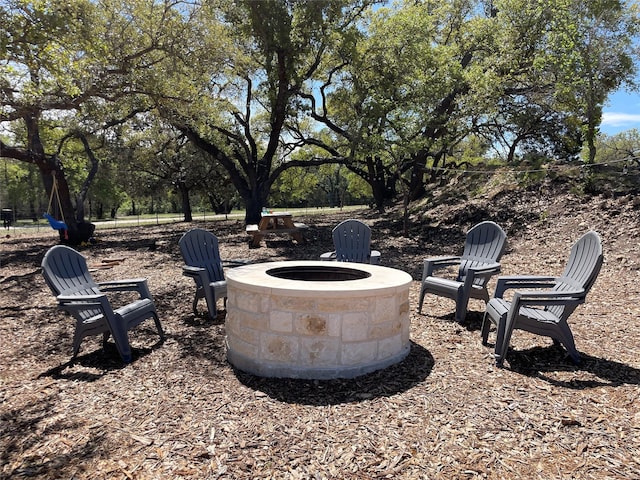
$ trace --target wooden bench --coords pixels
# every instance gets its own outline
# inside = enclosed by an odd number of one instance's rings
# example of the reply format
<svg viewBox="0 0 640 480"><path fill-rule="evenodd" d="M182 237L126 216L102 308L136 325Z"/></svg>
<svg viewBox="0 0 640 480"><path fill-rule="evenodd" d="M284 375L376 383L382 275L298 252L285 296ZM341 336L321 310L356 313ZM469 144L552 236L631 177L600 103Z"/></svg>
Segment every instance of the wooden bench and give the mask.
<svg viewBox="0 0 640 480"><path fill-rule="evenodd" d="M250 245L253 247L258 247L263 237L270 235L290 235L297 243L302 244L306 242L302 232L309 227L305 223L293 222L290 214L286 213L280 214L264 214L259 224L250 224L246 226L246 233L252 237Z"/></svg>

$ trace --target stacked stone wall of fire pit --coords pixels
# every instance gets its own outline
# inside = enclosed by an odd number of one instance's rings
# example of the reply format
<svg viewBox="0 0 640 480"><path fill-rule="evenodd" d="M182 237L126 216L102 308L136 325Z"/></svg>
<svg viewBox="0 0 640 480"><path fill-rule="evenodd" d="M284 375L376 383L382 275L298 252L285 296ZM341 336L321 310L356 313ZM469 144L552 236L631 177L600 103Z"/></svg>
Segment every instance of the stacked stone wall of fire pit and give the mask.
<svg viewBox="0 0 640 480"><path fill-rule="evenodd" d="M262 376L319 379L355 377L397 363L408 354L410 346L409 293L412 278L405 272L375 265L347 264L297 261L249 265L227 271L228 293L226 327L228 360L238 369ZM280 278L269 275L269 271L284 267L288 270L305 269L356 269L365 273L364 278L324 281Z"/></svg>

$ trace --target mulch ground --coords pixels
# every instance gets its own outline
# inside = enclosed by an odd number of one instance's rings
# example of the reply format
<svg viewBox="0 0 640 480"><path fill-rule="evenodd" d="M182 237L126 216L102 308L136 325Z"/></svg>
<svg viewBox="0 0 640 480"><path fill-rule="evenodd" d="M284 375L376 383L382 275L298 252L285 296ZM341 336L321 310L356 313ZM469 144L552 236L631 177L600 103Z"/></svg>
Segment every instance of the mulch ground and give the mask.
<svg viewBox="0 0 640 480"><path fill-rule="evenodd" d="M583 198L502 193L499 197L413 214L409 236L403 236L398 212L378 215L365 211L296 217L309 226L306 246L285 239L269 240L258 249L250 249L241 221L225 220L98 231L99 244L82 249L98 280L147 276L168 339L161 345L149 320L130 333L135 361L123 367L113 345L103 351L99 337L84 340L78 360L70 364L73 322L57 309L38 268L46 250L56 242L54 233L12 234L2 240L0 276L0 478L83 479L247 479L588 478L640 478L640 210L634 198ZM192 226L208 228L219 237L222 258L252 261L314 259L331 248L331 227L349 216L363 219L373 227L373 248L382 251L382 264L407 271L415 280L411 292L411 353L402 363L358 378L321 381L259 378L233 369L226 361L224 346L224 310L214 319L192 314L193 281L180 275L182 262L176 241ZM572 243L590 228L600 232L606 257L604 267L586 302L569 319L584 363L577 367L547 339L515 331L504 369L496 368L489 348L480 343L483 303L472 299L465 323L454 322L452 301L427 295L422 314L416 313L423 257L459 253L467 228L484 219L496 220L508 233L508 248L502 260L504 274L560 274Z"/></svg>

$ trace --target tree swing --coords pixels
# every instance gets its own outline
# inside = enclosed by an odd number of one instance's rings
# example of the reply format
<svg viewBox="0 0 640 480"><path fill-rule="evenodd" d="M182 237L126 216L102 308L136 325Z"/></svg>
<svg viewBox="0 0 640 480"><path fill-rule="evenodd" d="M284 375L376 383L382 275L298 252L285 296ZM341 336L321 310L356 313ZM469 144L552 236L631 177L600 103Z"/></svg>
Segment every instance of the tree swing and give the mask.
<svg viewBox="0 0 640 480"><path fill-rule="evenodd" d="M65 240L68 240L68 228L66 224L57 186L57 180L54 173L52 174L53 182L47 212L42 215L46 218L53 229L61 232L61 236L63 235ZM58 220L50 214L52 205L56 208L59 213L61 220ZM53 205L54 194L56 198L56 205Z"/></svg>

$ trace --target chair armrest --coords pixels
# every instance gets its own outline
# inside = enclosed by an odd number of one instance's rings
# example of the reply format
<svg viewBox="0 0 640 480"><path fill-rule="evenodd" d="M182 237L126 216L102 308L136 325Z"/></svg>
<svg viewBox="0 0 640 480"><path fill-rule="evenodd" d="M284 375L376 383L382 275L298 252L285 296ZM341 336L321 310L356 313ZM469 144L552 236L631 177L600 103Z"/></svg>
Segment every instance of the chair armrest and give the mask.
<svg viewBox="0 0 640 480"><path fill-rule="evenodd" d="M187 265L183 265L183 275L191 278L194 280L197 289L203 288L207 285L211 283L209 274L206 268L202 267L193 266Z"/></svg>
<svg viewBox="0 0 640 480"><path fill-rule="evenodd" d="M584 290L575 290L573 291L565 291L561 292L555 291L519 291L515 293L511 303L511 307L508 316L508 322L512 323L514 318L522 307L546 307L555 305L562 306L569 306L574 307L585 302L585 294Z"/></svg>
<svg viewBox="0 0 640 480"><path fill-rule="evenodd" d="M81 303L85 305L89 303L99 305L102 299L106 299L106 295L102 294L89 294L85 295L59 295L55 298L60 304Z"/></svg>
<svg viewBox="0 0 640 480"><path fill-rule="evenodd" d="M464 289L467 293L472 289L476 279L484 279L484 282L477 285L485 285L489 278L500 272L501 267L500 263L496 263L476 265L467 269L464 281Z"/></svg>
<svg viewBox="0 0 640 480"><path fill-rule="evenodd" d="M135 291L139 293L140 298L147 298L151 299L151 295L148 287L146 278L136 278L132 279L127 279L111 281L99 282L98 285L101 292Z"/></svg>
<svg viewBox="0 0 640 480"><path fill-rule="evenodd" d="M450 256L448 257L436 257L425 259L423 262L423 273L422 280L424 281L427 277L431 276L434 271L440 269L445 268L451 266L459 265L461 261L461 257L457 256Z"/></svg>
<svg viewBox="0 0 640 480"><path fill-rule="evenodd" d="M139 290L140 286L147 282L147 278L135 278L131 279L127 279L117 280L110 281L98 282L98 285L101 291L134 291Z"/></svg>
<svg viewBox="0 0 640 480"><path fill-rule="evenodd" d="M114 314L106 294L88 294L86 295L58 295L56 298L59 308L70 313L74 312L85 311L89 308L93 307L102 310L104 316L108 318L112 318Z"/></svg>
<svg viewBox="0 0 640 480"><path fill-rule="evenodd" d="M501 268L501 264L498 262L490 263L472 266L467 269L469 271L473 271L476 275L484 273L491 273L491 274L499 272Z"/></svg>
<svg viewBox="0 0 640 480"><path fill-rule="evenodd" d="M557 277L545 276L498 276L494 297L498 298L502 298L505 292L510 289L535 288L540 288L545 289L551 288L557 284Z"/></svg>
<svg viewBox="0 0 640 480"><path fill-rule="evenodd" d="M470 282L469 285L472 283L475 278L482 278L486 281L493 276L501 271L501 263L495 262L468 267L466 273L465 278L465 282Z"/></svg>
<svg viewBox="0 0 640 480"><path fill-rule="evenodd" d="M200 273L206 270L204 267L199 267L187 265L183 265L182 270L183 275L186 276L193 277L197 277L201 274Z"/></svg>

